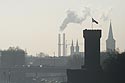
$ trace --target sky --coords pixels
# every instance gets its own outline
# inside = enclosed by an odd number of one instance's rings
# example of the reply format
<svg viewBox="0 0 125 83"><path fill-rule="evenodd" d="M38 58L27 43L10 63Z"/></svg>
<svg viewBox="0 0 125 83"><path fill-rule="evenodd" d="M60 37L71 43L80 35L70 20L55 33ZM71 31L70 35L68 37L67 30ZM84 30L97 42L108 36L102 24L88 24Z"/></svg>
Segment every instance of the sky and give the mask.
<svg viewBox="0 0 125 83"><path fill-rule="evenodd" d="M123 0L0 0L0 49L6 49L11 46L15 46L14 47L18 46L23 49L26 49L29 55L35 55L40 52L43 52L47 54L52 55L54 54L54 52L57 54L58 33L66 33L66 39L68 44L68 50L69 52L69 47L71 43L71 40L74 40L74 44L78 38L80 45L80 51L84 51L84 46L83 33L82 33L85 28L90 29L91 27L91 19L89 15L86 20L84 20L81 24L77 23L69 23L64 31L60 32L60 30L59 29L67 15L67 10L72 10L76 12L80 15L81 13L84 9L86 7L90 8L92 10L91 15L93 17L99 22L99 25L94 24L94 28L97 29L101 29L102 31L101 46L101 51L105 51L105 41L107 38L109 27L110 20L111 18L113 29L113 31L114 37L116 41L116 48L120 48L120 52L125 50L125 37L124 39L125 32L124 34L125 28L125 9L124 11L125 5L124 6L125 1ZM100 15L109 13L107 20L100 19Z"/></svg>

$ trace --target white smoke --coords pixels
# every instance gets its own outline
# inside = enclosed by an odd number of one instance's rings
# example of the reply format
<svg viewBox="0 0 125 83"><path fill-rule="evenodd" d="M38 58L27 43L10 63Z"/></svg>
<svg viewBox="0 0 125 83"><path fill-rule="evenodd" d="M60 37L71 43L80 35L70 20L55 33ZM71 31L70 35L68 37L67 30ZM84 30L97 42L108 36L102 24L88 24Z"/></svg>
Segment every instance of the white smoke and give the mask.
<svg viewBox="0 0 125 83"><path fill-rule="evenodd" d="M100 18L101 20L106 21L110 20L111 19L111 15L112 9L111 7L109 10L103 12Z"/></svg>
<svg viewBox="0 0 125 83"><path fill-rule="evenodd" d="M62 25L60 27L60 31L62 31L66 28L68 24L73 23L81 24L82 22L86 20L88 16L92 17L93 15L93 17L97 16L100 18L98 20L102 21L100 20L104 21L102 22L107 21L111 19L110 15L111 17L112 8L109 9L102 12L101 9L97 10L94 10L93 8L93 10L89 7L84 7L84 10L82 12L82 16L79 16L76 11L68 10L67 12L67 16L62 23ZM101 14L99 17L100 12Z"/></svg>
<svg viewBox="0 0 125 83"><path fill-rule="evenodd" d="M62 31L66 28L69 23L76 23L81 24L85 19L86 21L87 16L90 16L91 15L91 11L90 8L87 7L86 6L82 12L83 16L81 18L75 11L69 10L67 12L67 16L64 20L61 26L60 27L60 31Z"/></svg>

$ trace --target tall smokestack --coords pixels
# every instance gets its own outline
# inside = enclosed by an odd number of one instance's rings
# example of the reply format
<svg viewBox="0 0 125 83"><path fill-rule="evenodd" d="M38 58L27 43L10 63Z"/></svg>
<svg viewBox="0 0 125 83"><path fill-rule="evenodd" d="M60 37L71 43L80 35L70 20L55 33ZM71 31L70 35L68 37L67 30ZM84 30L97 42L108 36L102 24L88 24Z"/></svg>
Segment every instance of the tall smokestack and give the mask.
<svg viewBox="0 0 125 83"><path fill-rule="evenodd" d="M63 56L67 55L66 54L66 49L65 38L65 33L63 33Z"/></svg>
<svg viewBox="0 0 125 83"><path fill-rule="evenodd" d="M62 35L58 34L58 56L61 56L61 36Z"/></svg>

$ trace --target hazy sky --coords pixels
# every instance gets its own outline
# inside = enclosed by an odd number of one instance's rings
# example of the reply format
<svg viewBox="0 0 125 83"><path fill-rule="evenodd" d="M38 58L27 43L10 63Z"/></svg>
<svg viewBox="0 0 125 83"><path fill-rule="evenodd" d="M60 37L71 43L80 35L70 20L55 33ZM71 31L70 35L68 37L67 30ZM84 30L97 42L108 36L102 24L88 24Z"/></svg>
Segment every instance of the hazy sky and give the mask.
<svg viewBox="0 0 125 83"><path fill-rule="evenodd" d="M124 0L0 0L0 47L1 49L5 49L9 47L10 46L19 46L20 48L27 49L27 52L34 55L40 52L44 52L48 54L53 55L53 52L56 52L57 55L57 39L59 31L59 28L61 25L66 16L66 11L70 9L70 10L74 10L78 12L79 14L83 9L84 11L84 7L89 7L92 11L92 16L98 20L100 24L98 25L94 24L94 28L98 28L103 30L103 32L101 40L101 50L105 50L105 41L107 38L107 36L109 28L109 20L104 21L99 19L99 17L102 13L106 13L112 9L109 16L112 20L112 22L114 37L116 40L116 47L120 49L122 51L124 51L125 47L125 22L125 9ZM80 26L80 24L76 24L70 23L64 31L66 34L66 38L69 44L70 43L71 43L72 38L76 43L77 38L81 44L80 48L82 52L82 46L83 48L82 42L83 44L82 30L86 28L90 28L91 26L91 20L89 16L85 21L84 20Z"/></svg>

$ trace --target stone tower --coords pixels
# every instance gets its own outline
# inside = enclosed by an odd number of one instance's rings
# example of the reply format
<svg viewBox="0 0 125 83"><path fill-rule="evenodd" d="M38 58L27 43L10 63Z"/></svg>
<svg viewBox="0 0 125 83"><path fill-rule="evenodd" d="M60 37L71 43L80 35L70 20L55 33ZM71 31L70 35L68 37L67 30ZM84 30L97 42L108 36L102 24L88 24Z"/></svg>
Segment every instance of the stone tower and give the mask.
<svg viewBox="0 0 125 83"><path fill-rule="evenodd" d="M93 70L96 69L96 70L100 69L100 42L101 34L101 30L87 30L87 29L83 31L83 35L85 43L84 45L85 47L85 65L84 63L85 68L92 70L91 69Z"/></svg>

